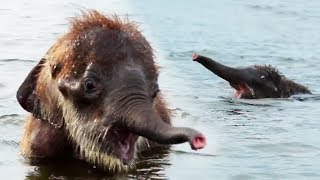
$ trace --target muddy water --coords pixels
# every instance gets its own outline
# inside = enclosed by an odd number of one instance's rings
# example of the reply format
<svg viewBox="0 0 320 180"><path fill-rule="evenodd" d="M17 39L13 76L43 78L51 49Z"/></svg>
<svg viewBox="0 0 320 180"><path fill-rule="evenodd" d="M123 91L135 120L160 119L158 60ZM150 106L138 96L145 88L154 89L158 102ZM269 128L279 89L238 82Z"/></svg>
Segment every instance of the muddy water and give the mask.
<svg viewBox="0 0 320 180"><path fill-rule="evenodd" d="M128 15L130 19L142 22L141 27L156 51L157 61L161 66L160 86L166 96L175 115L174 124L193 127L205 133L208 141L206 149L195 152L191 151L187 144L175 145L170 152L163 151L146 154L131 173L117 177L127 179L245 179L320 179L320 146L319 95L320 45L320 2L295 0L291 1L254 1L250 0L240 1L227 0L222 2L209 0L191 1L149 1L145 0L135 1L78 1L72 0L68 2L60 0L53 2L12 0L1 4L0 11L0 143L0 179L53 178L79 178L110 177L83 163L71 161L44 163L28 163L19 153L19 142L21 138L26 112L19 106L15 98L16 90L27 74L59 36L67 30L67 18L72 16L81 9L97 9L108 14L116 12L121 15ZM299 96L287 99L241 100L234 99L232 90L226 82L218 78L190 59L194 51L213 57L228 65L241 66L256 64L273 64L288 77L308 86L314 94L310 96Z"/></svg>

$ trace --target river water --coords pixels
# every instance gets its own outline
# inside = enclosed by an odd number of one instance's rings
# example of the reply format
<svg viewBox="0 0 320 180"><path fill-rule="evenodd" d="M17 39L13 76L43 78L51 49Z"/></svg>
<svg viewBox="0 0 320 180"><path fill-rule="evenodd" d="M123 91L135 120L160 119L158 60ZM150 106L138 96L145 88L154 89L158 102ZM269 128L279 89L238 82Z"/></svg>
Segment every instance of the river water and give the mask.
<svg viewBox="0 0 320 180"><path fill-rule="evenodd" d="M170 152L162 152L147 154L134 171L120 177L124 179L236 179L320 179L320 125L319 116L320 98L319 93L320 71L320 1L285 0L281 1L271 0L245 0L241 1L231 0L220 1L214 0L184 1L180 0L162 1L139 0L135 1L118 0L100 1L71 0L67 2L62 0L52 2L19 0L11 0L1 4L0 11L0 172L1 179L60 179L109 177L80 162L60 163L29 163L19 154L19 143L22 135L26 112L19 106L15 98L16 90L32 68L61 34L67 31L68 18L84 9L96 9L106 14L116 13L141 23L140 27L156 51L157 61L161 67L160 86L175 115L173 119L175 125L192 127L201 131L207 136L207 148L194 152L187 144L175 145ZM214 58L227 65L236 67L257 64L270 64L276 67L289 78L308 86L314 95L293 97L285 99L238 100L233 98L233 90L227 83L190 59L194 51Z"/></svg>

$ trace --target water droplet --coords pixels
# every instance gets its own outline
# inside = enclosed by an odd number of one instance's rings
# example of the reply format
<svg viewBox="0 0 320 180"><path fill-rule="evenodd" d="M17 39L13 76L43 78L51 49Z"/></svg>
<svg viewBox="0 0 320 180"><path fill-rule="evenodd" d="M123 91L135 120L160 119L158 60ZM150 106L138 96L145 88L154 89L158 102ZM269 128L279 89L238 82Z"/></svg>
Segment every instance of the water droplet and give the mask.
<svg viewBox="0 0 320 180"><path fill-rule="evenodd" d="M75 46L79 46L80 45L80 41L79 40L75 40L74 43L77 45Z"/></svg>

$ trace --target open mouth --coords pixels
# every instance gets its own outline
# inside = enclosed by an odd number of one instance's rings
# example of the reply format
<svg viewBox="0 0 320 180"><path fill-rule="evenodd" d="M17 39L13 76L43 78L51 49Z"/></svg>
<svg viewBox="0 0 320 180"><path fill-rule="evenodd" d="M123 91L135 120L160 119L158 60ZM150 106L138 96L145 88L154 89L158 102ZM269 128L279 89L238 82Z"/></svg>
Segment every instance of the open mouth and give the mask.
<svg viewBox="0 0 320 180"><path fill-rule="evenodd" d="M138 136L132 133L128 130L124 128L115 128L112 130L118 140L118 142L116 142L116 146L118 147L118 155L121 160L122 160L123 164L127 165L134 159L135 153L135 144L138 138Z"/></svg>
<svg viewBox="0 0 320 180"><path fill-rule="evenodd" d="M236 98L253 98L254 92L252 88L246 83L242 82L235 84L231 84L230 82L230 84L235 90L235 92L234 93Z"/></svg>

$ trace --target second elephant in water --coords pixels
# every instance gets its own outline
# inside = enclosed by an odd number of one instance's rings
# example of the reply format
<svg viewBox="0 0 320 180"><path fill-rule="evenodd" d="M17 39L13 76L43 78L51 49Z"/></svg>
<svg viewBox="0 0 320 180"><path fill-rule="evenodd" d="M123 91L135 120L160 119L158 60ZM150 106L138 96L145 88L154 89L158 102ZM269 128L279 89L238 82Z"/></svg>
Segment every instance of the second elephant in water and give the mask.
<svg viewBox="0 0 320 180"><path fill-rule="evenodd" d="M295 94L311 94L310 90L306 87L291 80L287 78L275 68L271 66L261 65L263 66L257 65L251 67L243 68L234 68L226 66L217 62L210 58L203 56L194 53L193 60L201 64L209 70L215 74L229 82L231 86L235 89L235 94L236 98L252 99L265 98L287 98Z"/></svg>

